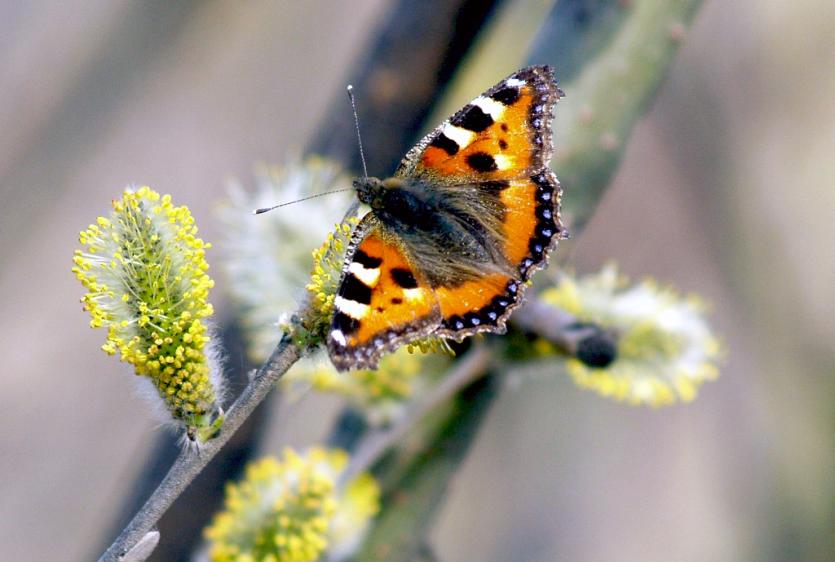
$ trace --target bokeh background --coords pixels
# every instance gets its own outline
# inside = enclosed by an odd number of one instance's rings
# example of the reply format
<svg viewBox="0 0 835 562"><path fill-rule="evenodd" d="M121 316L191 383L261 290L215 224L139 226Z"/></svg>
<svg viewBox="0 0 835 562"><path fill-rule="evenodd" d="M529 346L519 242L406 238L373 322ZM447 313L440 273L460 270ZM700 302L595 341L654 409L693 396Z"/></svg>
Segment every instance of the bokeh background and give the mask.
<svg viewBox="0 0 835 562"><path fill-rule="evenodd" d="M579 272L594 271L613 257L635 279L648 275L706 297L714 305L713 322L728 348L720 380L706 385L695 403L658 410L636 409L606 401L577 388L559 372L524 379L502 394L453 488L431 535L439 560L739 561L835 559L835 143L835 9L828 0L711 2L705 2L654 104L635 130L614 185L573 250L570 262ZM275 163L303 147L348 80L348 70L391 5L385 0L346 2L271 0L237 2L96 0L63 2L0 2L0 400L0 557L6 560L86 560L103 545L161 429L134 392L131 371L98 350L104 335L91 330L78 302L82 289L69 270L79 231L103 212L126 184L148 184L190 206L207 241L222 237L214 210L230 177L248 182L257 163ZM324 436L337 403L317 398L274 417L263 445L268 451ZM213 300L221 313L228 305L221 276ZM520 61L496 61L498 80ZM487 86L474 83L460 103ZM312 212L301 203L292 213Z"/></svg>

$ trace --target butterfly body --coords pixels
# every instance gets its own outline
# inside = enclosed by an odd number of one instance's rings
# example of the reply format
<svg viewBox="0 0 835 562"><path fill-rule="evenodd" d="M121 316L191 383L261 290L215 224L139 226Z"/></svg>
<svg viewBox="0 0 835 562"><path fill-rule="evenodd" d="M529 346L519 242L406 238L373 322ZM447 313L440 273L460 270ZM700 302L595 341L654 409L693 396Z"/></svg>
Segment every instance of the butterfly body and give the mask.
<svg viewBox="0 0 835 562"><path fill-rule="evenodd" d="M391 179L361 178L353 183L360 201L372 208L354 230L337 293L328 349L337 369L374 368L380 356L406 343L431 335L460 340L478 332L503 332L510 312L521 303L523 290L532 273L546 264L549 252L564 233L559 220L559 183L547 165L552 153L551 127L553 106L561 95L549 67L531 67L515 73L471 102L420 141L406 156Z"/></svg>
<svg viewBox="0 0 835 562"><path fill-rule="evenodd" d="M423 265L423 271L432 286L457 285L470 278L476 277L487 268L494 268L503 265L510 272L510 267L494 242L499 234L500 218L503 211L495 197L488 201L476 186L460 186L451 194L442 192L426 182L391 178L381 181L373 177L358 183L358 198L371 207L372 212L387 230L397 233L409 249L412 259ZM477 210L485 212L480 217Z"/></svg>

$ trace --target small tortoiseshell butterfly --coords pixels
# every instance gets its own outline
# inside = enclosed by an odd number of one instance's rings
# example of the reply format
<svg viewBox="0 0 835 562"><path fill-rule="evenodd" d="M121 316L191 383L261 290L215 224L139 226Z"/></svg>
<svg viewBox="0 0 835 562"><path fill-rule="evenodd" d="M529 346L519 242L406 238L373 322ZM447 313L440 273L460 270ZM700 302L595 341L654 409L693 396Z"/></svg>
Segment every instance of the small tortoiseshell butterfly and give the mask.
<svg viewBox="0 0 835 562"><path fill-rule="evenodd" d="M520 304L525 285L535 271L547 265L548 254L564 234L559 215L560 185L549 166L553 150L551 128L554 106L562 95L550 66L534 66L520 70L483 93L426 136L407 153L391 179L364 178L353 181L359 200L372 208L353 231L335 301L335 310L327 343L330 357L337 369L375 368L380 356L404 344L430 335L459 340L480 332L505 332L505 323L512 310Z"/></svg>

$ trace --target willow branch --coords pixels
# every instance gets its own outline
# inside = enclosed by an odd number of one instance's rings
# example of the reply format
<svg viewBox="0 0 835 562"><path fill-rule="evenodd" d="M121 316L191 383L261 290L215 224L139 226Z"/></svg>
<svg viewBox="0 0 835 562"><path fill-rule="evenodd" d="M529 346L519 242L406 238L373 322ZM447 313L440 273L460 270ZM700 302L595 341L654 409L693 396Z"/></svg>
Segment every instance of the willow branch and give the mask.
<svg viewBox="0 0 835 562"><path fill-rule="evenodd" d="M341 477L342 482L349 481L358 474L372 468L388 450L400 442L406 435L425 415L454 396L477 378L483 375L489 365L491 354L487 346L477 345L464 355L439 382L391 426L367 433L352 455L350 464Z"/></svg>
<svg viewBox="0 0 835 562"><path fill-rule="evenodd" d="M256 372L251 381L227 412L219 435L196 448L184 448L161 483L128 525L100 558L100 562L114 562L122 560L149 532L174 501L212 459L287 371L301 356L302 350L294 344L289 336L284 335L268 359Z"/></svg>
<svg viewBox="0 0 835 562"><path fill-rule="evenodd" d="M533 334L557 346L569 355L576 357L588 363L590 358L606 356L613 360L617 352L616 343L616 334L608 332L596 324L579 321L576 317L564 310L533 298L513 314L511 321L513 328L529 334Z"/></svg>
<svg viewBox="0 0 835 562"><path fill-rule="evenodd" d="M466 458L475 436L497 394L499 378L489 371L489 364L487 369L473 374L473 380L459 392L433 409L432 415L424 416L419 425L409 436L408 442L384 457L374 471L384 490L382 508L361 550L354 558L358 562L385 560L389 562L414 562L425 551L426 535L435 514L442 504L453 476L459 472L461 464Z"/></svg>
<svg viewBox="0 0 835 562"><path fill-rule="evenodd" d="M427 393L409 407L406 413L391 426L369 432L364 435L353 452L350 464L342 476L343 483L349 481L358 474L371 469L389 449L395 447L421 419L440 405L446 402L487 371L492 355L489 347L485 345L476 345L453 365L449 372ZM512 323L515 329L534 334L556 345L572 356L577 356L588 343L608 335L595 325L579 322L576 316L534 298L513 314Z"/></svg>

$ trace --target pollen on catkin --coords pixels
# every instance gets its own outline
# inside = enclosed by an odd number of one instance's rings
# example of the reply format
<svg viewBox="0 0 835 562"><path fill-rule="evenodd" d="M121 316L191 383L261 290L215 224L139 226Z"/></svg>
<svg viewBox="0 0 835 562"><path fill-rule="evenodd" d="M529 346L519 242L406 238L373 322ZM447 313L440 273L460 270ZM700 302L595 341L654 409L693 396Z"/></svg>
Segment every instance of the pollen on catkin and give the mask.
<svg viewBox="0 0 835 562"><path fill-rule="evenodd" d="M112 202L113 210L109 217L101 217L80 234L81 249L75 251L73 272L87 290L81 301L85 310L91 313L91 328L107 328L107 338L102 350L134 366L137 375L149 377L173 418L184 425L190 438L205 440L215 433L223 418L217 400L217 382L213 382L212 361L208 352L210 340L205 319L214 313L207 294L214 283L206 272L205 250L211 246L197 237L197 227L187 207L174 205L169 195L162 196L148 187L142 187L137 190L125 190L121 198Z"/></svg>
<svg viewBox="0 0 835 562"><path fill-rule="evenodd" d="M718 376L717 364L721 355L721 345L705 319L705 304L695 296L683 296L673 289L649 280L630 286L627 279L617 273L615 265L608 265L598 274L581 277L564 274L557 285L543 291L540 295L542 301L571 313L580 321L593 323L615 335L617 350L616 358L605 366L593 367L575 358L567 360L567 372L579 386L591 389L604 396L629 403L662 406L680 401L687 402L694 399L701 384Z"/></svg>
<svg viewBox="0 0 835 562"><path fill-rule="evenodd" d="M330 326L330 322L333 316L335 296L342 273L342 268L346 253L351 240L352 232L360 220L356 217L348 217L344 222L337 224L320 247L313 251L314 266L310 277L310 281L306 286L311 305L309 317L301 319L296 335L302 344L311 345L323 341Z"/></svg>
<svg viewBox="0 0 835 562"><path fill-rule="evenodd" d="M343 451L314 447L303 455L287 448L281 458L268 457L249 464L244 478L240 483L227 485L224 510L217 514L205 534L210 543L209 557L214 562L248 561L307 562L318 560L327 552L330 560L338 560L350 556L360 544L370 521L379 509L379 487L372 477L366 473L360 474L342 487L338 483L339 477L348 465L348 455Z"/></svg>

